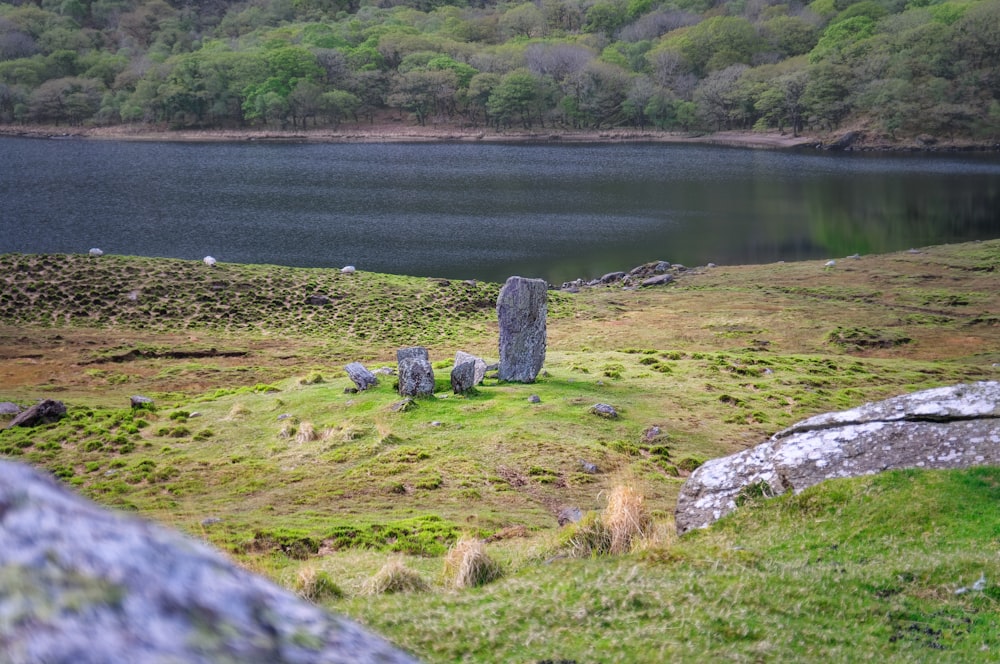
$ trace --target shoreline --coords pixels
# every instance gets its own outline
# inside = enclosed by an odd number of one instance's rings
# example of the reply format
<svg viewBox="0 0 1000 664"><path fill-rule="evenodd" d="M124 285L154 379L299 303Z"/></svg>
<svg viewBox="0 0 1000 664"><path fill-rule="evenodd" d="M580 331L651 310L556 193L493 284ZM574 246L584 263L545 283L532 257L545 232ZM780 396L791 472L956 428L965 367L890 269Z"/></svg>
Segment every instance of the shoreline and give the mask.
<svg viewBox="0 0 1000 664"><path fill-rule="evenodd" d="M56 140L109 140L163 142L235 142L344 143L399 143L478 142L496 144L532 144L639 143L694 144L776 150L809 148L833 151L960 152L983 152L1000 151L1000 143L959 140L938 140L933 137L923 136L905 141L893 141L861 131L845 131L837 135L820 136L815 134L794 136L786 133L731 130L711 133L690 133L620 128L588 131L555 129L549 130L512 130L497 132L487 128L467 128L445 125L420 126L384 121L376 124L357 123L343 124L335 128L325 127L285 130L258 128L232 129L193 129L173 130L161 125L119 125L100 127L69 127L45 125L0 125L0 137L34 138Z"/></svg>

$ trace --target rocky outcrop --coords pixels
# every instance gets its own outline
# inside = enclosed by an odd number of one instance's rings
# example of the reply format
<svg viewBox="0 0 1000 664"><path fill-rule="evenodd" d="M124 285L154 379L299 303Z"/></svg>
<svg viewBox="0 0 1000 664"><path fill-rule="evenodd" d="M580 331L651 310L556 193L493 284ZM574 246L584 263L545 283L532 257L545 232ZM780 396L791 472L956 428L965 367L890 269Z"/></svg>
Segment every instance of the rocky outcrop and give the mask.
<svg viewBox="0 0 1000 664"><path fill-rule="evenodd" d="M683 487L678 498L676 524L679 533L706 526L735 509L741 494L776 495L789 491L799 492L827 479L872 474L891 469L912 468L941 469L1000 463L1000 382L979 382L922 391L840 412L813 417L775 434L769 441L746 451L707 462L694 472Z"/></svg>
<svg viewBox="0 0 1000 664"><path fill-rule="evenodd" d="M138 519L106 511L72 494L54 480L20 464L0 461L0 608L3 661L17 663L141 662L412 663L414 659L347 620L333 616L237 566L206 545Z"/></svg>
<svg viewBox="0 0 1000 664"><path fill-rule="evenodd" d="M503 381L526 383L534 382L544 362L546 347L547 286L544 280L513 276L508 279L499 294L497 304L499 328L499 379Z"/></svg>
<svg viewBox="0 0 1000 664"><path fill-rule="evenodd" d="M12 428L18 426L31 427L43 424L56 422L65 416L67 411L66 407L61 401L45 399L17 415L10 422L6 428Z"/></svg>

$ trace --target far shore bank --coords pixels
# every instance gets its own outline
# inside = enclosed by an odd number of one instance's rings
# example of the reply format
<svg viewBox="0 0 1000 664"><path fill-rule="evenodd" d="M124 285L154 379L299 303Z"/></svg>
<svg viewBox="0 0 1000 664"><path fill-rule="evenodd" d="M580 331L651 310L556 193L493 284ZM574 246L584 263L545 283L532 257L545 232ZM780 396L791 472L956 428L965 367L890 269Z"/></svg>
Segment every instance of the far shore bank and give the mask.
<svg viewBox="0 0 1000 664"><path fill-rule="evenodd" d="M924 137L918 140L892 142L868 136L862 132L850 132L837 136L799 135L778 132L728 131L709 133L688 133L620 128L604 130L578 131L551 129L494 131L488 128L467 128L443 125L421 126L393 123L370 124L352 123L336 127L299 128L282 130L261 128L229 129L194 129L174 130L158 125L122 125L99 127L77 127L34 125L0 125L0 137L187 142L227 142L260 141L318 143L396 143L443 142L532 143L689 143L770 149L808 148L895 151L980 151L1000 149L1000 145L967 141L938 141Z"/></svg>

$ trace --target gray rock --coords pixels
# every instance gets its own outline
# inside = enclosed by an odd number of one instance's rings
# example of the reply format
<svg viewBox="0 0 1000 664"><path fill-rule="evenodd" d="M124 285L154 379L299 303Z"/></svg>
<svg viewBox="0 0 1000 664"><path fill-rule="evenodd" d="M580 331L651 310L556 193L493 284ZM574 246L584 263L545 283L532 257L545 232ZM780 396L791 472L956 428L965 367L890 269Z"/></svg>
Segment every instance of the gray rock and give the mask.
<svg viewBox="0 0 1000 664"><path fill-rule="evenodd" d="M539 395L533 394L528 397L528 402L534 404L540 403L541 401Z"/></svg>
<svg viewBox="0 0 1000 664"><path fill-rule="evenodd" d="M621 271L604 274L599 280L601 284L608 284L620 281L626 276L626 272Z"/></svg>
<svg viewBox="0 0 1000 664"><path fill-rule="evenodd" d="M356 386L359 391L364 391L376 385L378 381L376 376L359 362L353 362L345 366L345 370L352 381Z"/></svg>
<svg viewBox="0 0 1000 664"><path fill-rule="evenodd" d="M475 366L474 379L474 385L478 385L482 383L488 367L487 363L483 359L463 351L457 351L455 356L454 363L456 367L461 364L470 361L474 362Z"/></svg>
<svg viewBox="0 0 1000 664"><path fill-rule="evenodd" d="M352 265L348 265L341 268L340 272L343 274L353 274L357 271L355 266Z"/></svg>
<svg viewBox="0 0 1000 664"><path fill-rule="evenodd" d="M453 367L450 376L450 380L452 389L455 394L464 394L469 392L475 387L476 365L475 361L466 361Z"/></svg>
<svg viewBox="0 0 1000 664"><path fill-rule="evenodd" d="M328 304L332 301L330 298L324 295L320 294L311 294L305 300L306 304L317 306L323 306Z"/></svg>
<svg viewBox="0 0 1000 664"><path fill-rule="evenodd" d="M0 611L3 620L2 661L16 663L45 662L50 664L154 662L335 663L412 663L416 660L346 619L332 615L236 565L205 544L133 517L109 512L73 494L57 482L24 465L0 461Z"/></svg>
<svg viewBox="0 0 1000 664"><path fill-rule="evenodd" d="M583 511L578 507L565 507L558 512L557 517L557 521L560 526L564 526L571 523L579 522L583 517Z"/></svg>
<svg viewBox="0 0 1000 664"><path fill-rule="evenodd" d="M595 464L588 462L580 458L579 462L584 473L593 474L598 473L598 469Z"/></svg>
<svg viewBox="0 0 1000 664"><path fill-rule="evenodd" d="M670 269L671 265L668 261L658 261L653 269L654 273L659 274L663 273Z"/></svg>
<svg viewBox="0 0 1000 664"><path fill-rule="evenodd" d="M19 426L32 427L41 424L53 423L63 418L66 413L66 407L61 401L46 399L16 415L8 424L6 428L11 428ZM0 509L0 515L2 515L2 509Z"/></svg>
<svg viewBox="0 0 1000 664"><path fill-rule="evenodd" d="M499 323L499 378L504 381L527 383L534 382L544 362L546 346L547 286L543 279L529 279L515 276L509 278L501 290L496 304Z"/></svg>
<svg viewBox="0 0 1000 664"><path fill-rule="evenodd" d="M989 381L933 389L902 396L844 411L816 416L777 433L767 442L731 456L708 461L696 470L682 488L678 500L676 518L678 533L706 526L736 508L736 499L744 489L756 485L774 496L788 491L799 492L827 479L872 474L891 469L912 468L941 469L1000 463L1000 382Z"/></svg>
<svg viewBox="0 0 1000 664"><path fill-rule="evenodd" d="M619 415L616 409L611 405L603 403L597 403L590 408L589 412L605 419L617 419Z"/></svg>
<svg viewBox="0 0 1000 664"><path fill-rule="evenodd" d="M130 397L130 407L133 409L153 409L154 405L153 399L140 395L134 395Z"/></svg>
<svg viewBox="0 0 1000 664"><path fill-rule="evenodd" d="M396 354L397 358L397 363L401 363L405 359L414 357L429 361L429 355L427 349L419 346L409 347L398 349Z"/></svg>
<svg viewBox="0 0 1000 664"><path fill-rule="evenodd" d="M104 252L99 248L94 247L96 248L91 248L88 253L90 257L99 257L103 256Z"/></svg>
<svg viewBox="0 0 1000 664"><path fill-rule="evenodd" d="M22 409L16 404L12 402L0 402L0 416L11 416L15 415L20 414Z"/></svg>
<svg viewBox="0 0 1000 664"><path fill-rule="evenodd" d="M413 398L408 397L400 401L392 403L389 409L393 412L406 412L416 407L417 405Z"/></svg>
<svg viewBox="0 0 1000 664"><path fill-rule="evenodd" d="M209 267L213 267L217 264L217 260L211 256L207 256L203 258L203 263Z"/></svg>
<svg viewBox="0 0 1000 664"><path fill-rule="evenodd" d="M674 279L673 275L664 273L643 280L640 284L641 287L647 287L663 285L671 283Z"/></svg>
<svg viewBox="0 0 1000 664"><path fill-rule="evenodd" d="M420 357L410 356L402 359L399 363L399 395L410 397L433 395L435 385L433 368L428 360Z"/></svg>

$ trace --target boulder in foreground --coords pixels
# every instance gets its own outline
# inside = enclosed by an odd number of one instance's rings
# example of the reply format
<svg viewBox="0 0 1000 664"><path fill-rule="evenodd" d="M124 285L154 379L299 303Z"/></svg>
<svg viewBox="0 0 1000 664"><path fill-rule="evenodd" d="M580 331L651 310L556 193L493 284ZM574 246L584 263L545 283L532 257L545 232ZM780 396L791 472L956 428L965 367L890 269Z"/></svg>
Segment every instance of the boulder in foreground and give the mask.
<svg viewBox="0 0 1000 664"><path fill-rule="evenodd" d="M0 461L0 612L3 624L3 662L58 664L138 662L346 663L411 663L417 661L346 619L333 616L235 565L208 546L139 519L109 512L72 494L53 479L21 464Z"/></svg>
<svg viewBox="0 0 1000 664"><path fill-rule="evenodd" d="M914 468L941 469L1000 464L1000 382L990 381L931 389L844 411L816 416L775 434L768 442L727 457L710 460L696 470L681 489L675 514L678 533L708 525L735 509L740 495L777 495L790 491L799 492L827 479L868 475L892 469Z"/></svg>

